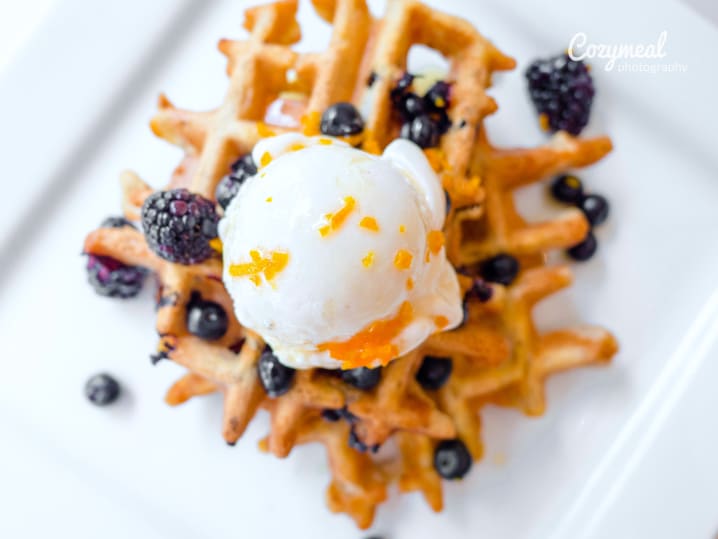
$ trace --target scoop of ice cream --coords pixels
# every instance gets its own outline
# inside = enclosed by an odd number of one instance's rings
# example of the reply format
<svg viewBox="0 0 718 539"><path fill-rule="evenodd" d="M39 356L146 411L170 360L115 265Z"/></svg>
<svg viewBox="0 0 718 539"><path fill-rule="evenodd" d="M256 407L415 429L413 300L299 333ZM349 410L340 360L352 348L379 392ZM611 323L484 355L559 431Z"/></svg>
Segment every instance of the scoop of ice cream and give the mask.
<svg viewBox="0 0 718 539"><path fill-rule="evenodd" d="M259 173L247 180L226 210L219 227L224 253L224 283L234 301L237 318L242 324L260 334L284 364L297 368L351 368L385 363L418 346L431 333L457 326L463 317L458 279L444 252L442 229L446 210L444 191L421 150L411 142L399 139L388 146L381 157L373 156L332 138L287 134L261 140L252 151Z"/></svg>

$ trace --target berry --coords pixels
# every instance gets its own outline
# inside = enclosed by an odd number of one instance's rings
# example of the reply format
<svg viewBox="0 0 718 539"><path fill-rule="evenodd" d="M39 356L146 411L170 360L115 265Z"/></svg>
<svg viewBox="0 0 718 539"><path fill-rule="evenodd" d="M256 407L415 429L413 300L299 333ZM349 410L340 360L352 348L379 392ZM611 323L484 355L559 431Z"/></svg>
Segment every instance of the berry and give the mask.
<svg viewBox="0 0 718 539"><path fill-rule="evenodd" d="M331 409L325 409L321 411L321 416L326 420L332 422L336 422L343 418L341 410Z"/></svg>
<svg viewBox="0 0 718 539"><path fill-rule="evenodd" d="M267 393L271 397L277 397L282 395L290 389L294 376L295 370L282 364L270 349L266 349L260 357L258 364L258 372L261 383Z"/></svg>
<svg viewBox="0 0 718 539"><path fill-rule="evenodd" d="M236 160L231 166L231 172L220 181L215 191L215 197L219 205L225 210L234 197L235 197L243 183L250 177L256 174L257 168L252 158L251 152Z"/></svg>
<svg viewBox="0 0 718 539"><path fill-rule="evenodd" d="M116 401L120 394L120 387L118 382L111 376L105 373L101 373L93 376L87 381L84 389L86 397L94 404L100 406L108 405Z"/></svg>
<svg viewBox="0 0 718 539"><path fill-rule="evenodd" d="M577 204L581 201L583 194L583 186L581 181L575 175L560 175L552 183L550 189L553 196L558 201L570 204Z"/></svg>
<svg viewBox="0 0 718 539"><path fill-rule="evenodd" d="M471 468L472 463L472 459L464 443L459 439L441 441L436 447L434 455L434 465L436 470L440 476L446 479L459 479L465 476Z"/></svg>
<svg viewBox="0 0 718 539"><path fill-rule="evenodd" d="M361 132L364 128L364 121L359 112L353 104L346 102L340 102L333 105L326 109L322 115L320 123L320 129L323 134L333 136L342 136L353 135Z"/></svg>
<svg viewBox="0 0 718 539"><path fill-rule="evenodd" d="M401 117L405 121L409 121L417 116L425 113L425 104L423 99L415 94L410 92L409 92L401 96L397 104L397 109Z"/></svg>
<svg viewBox="0 0 718 539"><path fill-rule="evenodd" d="M595 253L597 251L598 245L597 241L593 233L589 231L585 239L580 243L568 249L567 254L576 261L585 261L591 258Z"/></svg>
<svg viewBox="0 0 718 539"><path fill-rule="evenodd" d="M579 206L592 226L596 226L602 224L607 218L609 214L609 203L602 195L587 195L580 201Z"/></svg>
<svg viewBox="0 0 718 539"><path fill-rule="evenodd" d="M450 120L446 111L442 109L438 111L430 113L430 116L437 126L440 135L445 134L452 125Z"/></svg>
<svg viewBox="0 0 718 539"><path fill-rule="evenodd" d="M446 189L444 190L446 205L446 216L447 214L447 217L451 210L452 203L451 202L451 198L449 193Z"/></svg>
<svg viewBox="0 0 718 539"><path fill-rule="evenodd" d="M425 356L419 369L416 374L416 379L423 388L429 390L437 390L445 384L451 374L453 365L451 358L445 357Z"/></svg>
<svg viewBox="0 0 718 539"><path fill-rule="evenodd" d="M89 282L98 294L109 297L128 298L136 296L140 291L143 285L147 272L144 268L133 266L128 266L113 258L104 256L89 255L86 266Z"/></svg>
<svg viewBox="0 0 718 539"><path fill-rule="evenodd" d="M121 228L127 226L135 228L134 224L125 218L120 216L117 217L113 216L107 218L103 220L100 226L102 228Z"/></svg>
<svg viewBox="0 0 718 539"><path fill-rule="evenodd" d="M435 111L448 109L449 104L450 85L444 81L438 81L433 84L424 97L425 102L428 108Z"/></svg>
<svg viewBox="0 0 718 539"><path fill-rule="evenodd" d="M352 448L360 452L365 452L369 450L373 453L377 452L379 448L379 444L377 444L370 446L361 441L358 437L353 427L350 431L348 441L348 445Z"/></svg>
<svg viewBox="0 0 718 539"><path fill-rule="evenodd" d="M218 217L212 202L183 188L166 191L158 191L149 196L142 207L142 225L147 242L152 251L162 258L171 262L182 264L193 264L201 262L210 257L213 251L209 244L209 240L217 236L217 225Z"/></svg>
<svg viewBox="0 0 718 539"><path fill-rule="evenodd" d="M395 107L397 107L401 100L402 96L408 92L413 82L414 77L411 73L405 72L398 80L395 85L390 92L390 98Z"/></svg>
<svg viewBox="0 0 718 539"><path fill-rule="evenodd" d="M586 65L581 61L574 61L565 53L552 58L533 62L526 71L530 96L538 113L544 115L552 132L563 130L577 136L588 122L592 103L595 91L592 79Z"/></svg>
<svg viewBox="0 0 718 539"><path fill-rule="evenodd" d="M228 318L224 309L220 304L194 297L187 306L186 324L189 332L194 335L206 340L216 340L224 336L228 328Z"/></svg>
<svg viewBox="0 0 718 539"><path fill-rule="evenodd" d="M369 390L374 388L379 383L381 376L381 367L373 368L360 367L353 369L341 371L342 380L346 383L363 390Z"/></svg>
<svg viewBox="0 0 718 539"><path fill-rule="evenodd" d="M422 148L434 147L438 144L440 132L438 125L427 115L421 115L416 117L402 126L400 136L410 140L418 145Z"/></svg>
<svg viewBox="0 0 718 539"><path fill-rule="evenodd" d="M483 278L488 281L507 285L511 284L517 275L519 270L519 263L515 258L507 254L499 254L481 263L480 272Z"/></svg>
<svg viewBox="0 0 718 539"><path fill-rule="evenodd" d="M467 291L465 295L465 300L476 299L482 303L490 300L493 295L493 288L487 283L483 279L475 278L471 287Z"/></svg>

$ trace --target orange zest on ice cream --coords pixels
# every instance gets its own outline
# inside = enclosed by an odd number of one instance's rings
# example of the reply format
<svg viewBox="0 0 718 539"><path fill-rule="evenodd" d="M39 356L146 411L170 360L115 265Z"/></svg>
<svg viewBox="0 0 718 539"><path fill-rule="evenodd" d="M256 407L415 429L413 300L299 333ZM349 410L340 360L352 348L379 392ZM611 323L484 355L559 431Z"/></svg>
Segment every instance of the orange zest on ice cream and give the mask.
<svg viewBox="0 0 718 539"><path fill-rule="evenodd" d="M449 321L446 317L442 315L437 315L439 316L434 317L434 322L438 330L439 329L440 330L446 327L449 323Z"/></svg>
<svg viewBox="0 0 718 539"><path fill-rule="evenodd" d="M288 151L291 152L297 151L305 148L306 147L303 143L299 142L295 142L288 147Z"/></svg>
<svg viewBox="0 0 718 539"><path fill-rule="evenodd" d="M410 302L406 301L401 304L397 314L392 318L374 321L346 341L330 342L321 343L318 347L318 351L327 351L331 357L342 362L341 369L350 369L365 366L371 366L378 362L384 366L398 355L398 346L392 342L411 321L413 317L413 308Z"/></svg>
<svg viewBox="0 0 718 539"><path fill-rule="evenodd" d="M368 268L372 266L374 261L374 253L373 251L369 251L362 259L362 264L366 267Z"/></svg>
<svg viewBox="0 0 718 539"><path fill-rule="evenodd" d="M375 232L379 232L379 226L375 218L370 216L365 216L360 220L359 225L361 227Z"/></svg>
<svg viewBox="0 0 718 539"><path fill-rule="evenodd" d="M337 211L333 213L329 213L325 215L325 219L329 222L318 229L323 238L330 234L330 233L339 229L356 206L356 202L354 198L350 196L346 196L343 201L343 206Z"/></svg>
<svg viewBox="0 0 718 539"><path fill-rule="evenodd" d="M248 277L258 287L261 283L260 275L264 275L265 279L269 282L286 267L289 260L289 252L273 251L266 256L262 256L259 251L254 249L249 252L251 262L250 262L229 265L229 274L233 277Z"/></svg>
<svg viewBox="0 0 718 539"><path fill-rule="evenodd" d="M320 133L319 126L320 125L321 113L317 111L313 111L303 115L300 119L300 123L302 127L302 133L307 136L311 136L316 135Z"/></svg>
<svg viewBox="0 0 718 539"><path fill-rule="evenodd" d="M413 278L409 277L406 282L406 286L407 290L412 290L414 286Z"/></svg>
<svg viewBox="0 0 718 539"><path fill-rule="evenodd" d="M318 143L318 144L323 145L332 145L333 143L333 141L331 139L322 137L323 138L319 138Z"/></svg>
<svg viewBox="0 0 718 539"><path fill-rule="evenodd" d="M220 253L224 252L223 251L223 245L221 239L217 237L218 238L214 238L209 241L209 246L214 250Z"/></svg>
<svg viewBox="0 0 718 539"><path fill-rule="evenodd" d="M413 259L413 255L408 251L404 249L397 250L394 260L394 265L397 269L402 270L407 270L411 265Z"/></svg>
<svg viewBox="0 0 718 539"><path fill-rule="evenodd" d="M443 232L440 230L431 230L427 235L427 246L431 253L435 255L439 254L439 253L445 242L445 238Z"/></svg>
<svg viewBox="0 0 718 539"><path fill-rule="evenodd" d="M267 166L272 160L272 158L269 152L264 152L261 157L260 160L260 166L263 167Z"/></svg>

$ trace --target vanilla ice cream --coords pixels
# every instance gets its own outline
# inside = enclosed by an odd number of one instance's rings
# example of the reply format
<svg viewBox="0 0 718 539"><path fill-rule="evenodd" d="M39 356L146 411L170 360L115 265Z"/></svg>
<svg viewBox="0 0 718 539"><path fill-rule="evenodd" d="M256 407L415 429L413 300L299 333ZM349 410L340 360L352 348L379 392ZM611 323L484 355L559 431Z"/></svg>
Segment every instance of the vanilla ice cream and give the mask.
<svg viewBox="0 0 718 539"><path fill-rule="evenodd" d="M446 209L445 195L437 177L419 147L406 140L396 140L379 156L371 155L330 137L307 137L297 134L286 134L261 140L252 151L259 172L246 181L227 209L219 227L224 253L224 282L234 302L236 316L243 325L259 333L282 363L295 368L350 368L383 364L419 346L431 333L456 327L462 320L462 300L456 275L444 252L442 230Z"/></svg>

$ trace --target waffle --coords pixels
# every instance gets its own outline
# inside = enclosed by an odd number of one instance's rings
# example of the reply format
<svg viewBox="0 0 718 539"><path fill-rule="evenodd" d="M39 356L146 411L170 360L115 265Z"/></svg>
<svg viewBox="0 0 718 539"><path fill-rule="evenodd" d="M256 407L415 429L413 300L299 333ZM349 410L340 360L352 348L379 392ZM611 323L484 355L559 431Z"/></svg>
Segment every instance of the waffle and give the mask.
<svg viewBox="0 0 718 539"><path fill-rule="evenodd" d="M390 0L384 17L375 20L363 0L314 0L314 8L333 27L329 46L321 53L299 54L289 47L300 39L296 0L286 0L246 10L244 25L250 36L243 41L221 40L218 48L228 59L229 88L221 107L211 112L179 110L163 95L150 126L158 136L185 149L185 157L173 173L168 188L183 186L212 199L217 184L237 157L250 151L260 138L289 130L317 133L320 113L337 101L352 101L369 112L361 139L351 141L376 154L399 133L388 94L405 69L409 47L419 43L437 50L449 60L452 101L448 112L453 125L428 156L451 198L451 208L445 228L447 256L461 272L470 274L480 261L501 252L514 255L521 263L521 273L510 286L492 285L491 299L468 301L466 322L456 330L434 334L420 347L384 367L381 380L374 390L360 391L323 369L297 371L291 390L279 397L269 399L258 379L257 362L265 344L257 334L239 324L223 284L220 252L200 264L185 266L159 259L148 247L141 232L129 227L97 229L86 237L85 252L152 269L160 283L156 326L161 339L154 360L170 359L188 370L168 391L165 402L175 406L197 396L221 391L224 398L223 437L233 446L261 407L271 418L269 434L259 443L262 449L284 458L298 444L320 442L327 450L332 477L326 496L330 510L349 514L362 529L370 526L377 506L387 498L387 486L396 481L401 491L420 491L435 511L442 509L442 482L432 463L436 441L461 437L475 459L481 458L480 411L487 402L516 407L530 415L540 415L546 407L542 381L551 373L581 365L607 362L616 351L616 342L606 330L583 326L539 335L530 314L537 301L570 284L572 274L567 266L546 266L546 253L581 242L589 227L579 210L570 210L545 223L526 223L514 208L514 190L569 168L588 166L611 150L609 138L580 140L559 132L546 146L529 149L500 149L492 146L483 127L484 118L498 109L486 92L493 73L516 65L465 21L436 11L414 0ZM223 306L230 319L227 334L210 343L187 333L185 308L196 293ZM452 357L453 371L448 383L436 392L423 389L414 377L424 355ZM132 172L121 174L124 214L137 220L143 200L154 190ZM298 97L299 120L294 125L270 126L264 123L267 107L286 91ZM391 441L397 451L380 460L347 444L350 431L368 448ZM348 420L328 421L320 412L343 409ZM462 273L460 283L465 292L475 281Z"/></svg>

